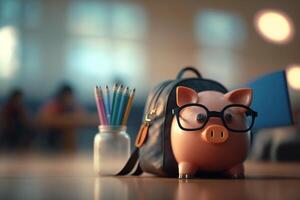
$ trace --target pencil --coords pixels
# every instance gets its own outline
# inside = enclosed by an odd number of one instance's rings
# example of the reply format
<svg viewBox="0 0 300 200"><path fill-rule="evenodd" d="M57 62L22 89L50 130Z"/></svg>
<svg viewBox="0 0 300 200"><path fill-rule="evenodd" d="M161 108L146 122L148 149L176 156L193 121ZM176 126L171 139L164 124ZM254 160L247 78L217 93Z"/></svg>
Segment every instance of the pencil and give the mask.
<svg viewBox="0 0 300 200"><path fill-rule="evenodd" d="M98 113L99 118L101 126L102 125L106 125L107 123L107 121L104 110L103 103L100 91L98 87L99 86L96 86L94 91L95 93L95 97Z"/></svg>
<svg viewBox="0 0 300 200"><path fill-rule="evenodd" d="M129 95L128 93L129 89L127 86L123 93L120 101L118 111L116 123L117 125L121 125L124 112L125 109L128 101Z"/></svg>
<svg viewBox="0 0 300 200"><path fill-rule="evenodd" d="M111 110L110 115L111 119L110 117L110 124L112 124L112 120L113 110L115 106L116 97L118 86L118 84L115 84L112 89L112 96L113 94L112 99L112 103L111 107L110 111Z"/></svg>
<svg viewBox="0 0 300 200"><path fill-rule="evenodd" d="M105 96L104 101L105 105L106 117L109 124L110 121L111 110L110 103L110 95L109 88L106 84L105 91Z"/></svg>
<svg viewBox="0 0 300 200"><path fill-rule="evenodd" d="M127 123L129 115L132 105L134 97L135 91L135 89L133 89L130 94L127 104L124 114L122 122L122 124L124 127Z"/></svg>
<svg viewBox="0 0 300 200"><path fill-rule="evenodd" d="M102 113L104 121L104 125L108 125L107 117L105 107L105 105L103 93L101 86L99 88L98 86L99 94L100 99L99 97L100 106Z"/></svg>
<svg viewBox="0 0 300 200"><path fill-rule="evenodd" d="M122 85L120 86L119 86L118 90L117 90L114 104L112 112L112 121L111 125L117 125L117 117L120 104L120 102L122 95L123 89L123 85Z"/></svg>
<svg viewBox="0 0 300 200"><path fill-rule="evenodd" d="M99 120L101 125L103 124L103 119L100 113L101 112L100 109L100 105L98 100L97 89L97 85L94 90L94 93L96 105L97 107Z"/></svg>

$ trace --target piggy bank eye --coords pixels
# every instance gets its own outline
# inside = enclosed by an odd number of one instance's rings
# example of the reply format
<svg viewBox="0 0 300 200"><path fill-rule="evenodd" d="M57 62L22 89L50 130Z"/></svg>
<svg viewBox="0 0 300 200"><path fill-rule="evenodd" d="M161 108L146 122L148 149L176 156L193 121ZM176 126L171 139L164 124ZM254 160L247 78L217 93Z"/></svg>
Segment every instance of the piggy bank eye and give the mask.
<svg viewBox="0 0 300 200"><path fill-rule="evenodd" d="M233 118L231 114L229 113L228 112L225 116L225 119L227 123L228 123L232 122L232 118Z"/></svg>
<svg viewBox="0 0 300 200"><path fill-rule="evenodd" d="M196 119L197 119L198 122L203 123L206 121L207 117L205 114L200 114L202 113L198 114Z"/></svg>

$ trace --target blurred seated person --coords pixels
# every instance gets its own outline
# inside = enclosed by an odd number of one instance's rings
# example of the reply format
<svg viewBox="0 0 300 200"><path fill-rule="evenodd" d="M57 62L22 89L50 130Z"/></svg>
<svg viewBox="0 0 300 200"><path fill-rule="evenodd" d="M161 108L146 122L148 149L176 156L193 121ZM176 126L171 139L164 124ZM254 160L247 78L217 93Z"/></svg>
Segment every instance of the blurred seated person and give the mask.
<svg viewBox="0 0 300 200"><path fill-rule="evenodd" d="M72 87L67 84L62 84L58 89L53 99L48 102L42 106L38 114L38 121L40 126L45 130L46 138L46 146L48 150L55 151L63 151L69 153L75 152L77 148L76 137L76 129L84 126L97 124L97 118L87 114L85 110L75 101L74 93Z"/></svg>
<svg viewBox="0 0 300 200"><path fill-rule="evenodd" d="M29 150L34 134L31 121L28 114L27 110L23 102L23 93L20 89L16 89L11 92L8 98L6 102L5 102L1 111L1 135L0 142L1 147L5 149L10 151L23 150Z"/></svg>

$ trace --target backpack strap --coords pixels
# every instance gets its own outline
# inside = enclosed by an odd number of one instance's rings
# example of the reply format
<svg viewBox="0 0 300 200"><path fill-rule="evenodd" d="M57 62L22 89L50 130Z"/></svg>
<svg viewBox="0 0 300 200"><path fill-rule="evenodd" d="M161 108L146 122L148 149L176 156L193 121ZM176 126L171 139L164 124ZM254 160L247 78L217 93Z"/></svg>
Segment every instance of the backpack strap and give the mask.
<svg viewBox="0 0 300 200"><path fill-rule="evenodd" d="M133 152L125 165L121 171L117 174L116 175L120 176L129 175L129 174L137 176L143 173L139 163L139 148L143 145L147 138L148 133L149 123L147 122L145 123L143 123L136 138L135 145L136 146ZM131 172L135 169L135 170L132 174Z"/></svg>
<svg viewBox="0 0 300 200"><path fill-rule="evenodd" d="M135 169L135 170L131 175L138 175L142 174L143 171L142 170L140 167L139 162L139 148L136 147L130 157L127 162L123 168L120 172L115 175L120 176L130 175L131 172ZM136 166L136 170L135 168Z"/></svg>
<svg viewBox="0 0 300 200"><path fill-rule="evenodd" d="M195 67L191 66L186 66L188 67L183 68L178 74L176 78L177 80L182 78L185 73L189 71L196 75L197 78L202 78L201 74L200 73Z"/></svg>

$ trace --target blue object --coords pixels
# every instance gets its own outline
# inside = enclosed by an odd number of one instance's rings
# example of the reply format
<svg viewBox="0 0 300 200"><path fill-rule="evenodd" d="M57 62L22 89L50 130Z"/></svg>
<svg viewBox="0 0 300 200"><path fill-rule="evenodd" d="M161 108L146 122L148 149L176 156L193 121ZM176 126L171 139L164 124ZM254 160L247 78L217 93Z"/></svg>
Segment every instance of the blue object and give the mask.
<svg viewBox="0 0 300 200"><path fill-rule="evenodd" d="M111 110L110 99L110 93L108 88L106 86L105 90L105 94L104 98L105 108L106 113L108 122L110 123L111 112L110 108Z"/></svg>
<svg viewBox="0 0 300 200"><path fill-rule="evenodd" d="M111 119L112 121L111 125L118 125L117 123L117 119L120 107L120 102L122 98L123 94L123 89L121 85L120 87L117 91L115 100L113 108L111 115Z"/></svg>
<svg viewBox="0 0 300 200"><path fill-rule="evenodd" d="M128 90L128 88L127 88L122 96L121 100L120 100L118 112L117 117L116 125L121 125L124 113L124 111L126 107L129 97Z"/></svg>
<svg viewBox="0 0 300 200"><path fill-rule="evenodd" d="M112 96L113 94L112 99L112 103L111 107L110 111L111 109L110 116L110 124L113 125L113 117L116 107L115 103L116 103L117 88L117 85L116 85L113 87L112 94L113 92Z"/></svg>
<svg viewBox="0 0 300 200"><path fill-rule="evenodd" d="M269 74L265 75L252 82L248 83L246 86L253 89L253 101L251 107L258 113L253 130L264 128L271 128L282 126L287 126L293 124L292 114L291 109L290 101L287 84L286 75L285 71L279 71Z"/></svg>

